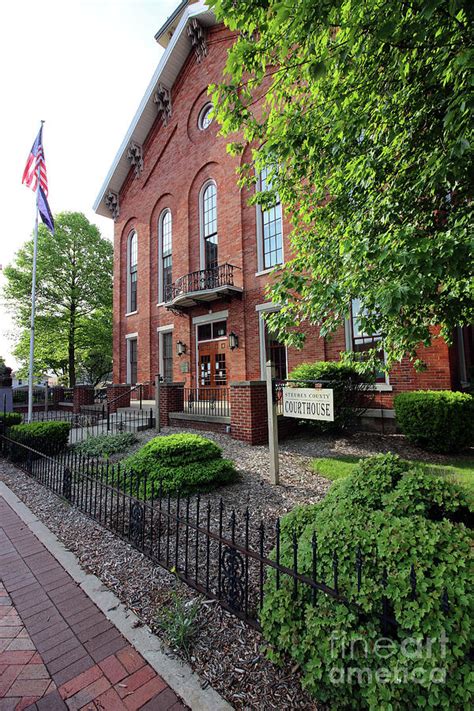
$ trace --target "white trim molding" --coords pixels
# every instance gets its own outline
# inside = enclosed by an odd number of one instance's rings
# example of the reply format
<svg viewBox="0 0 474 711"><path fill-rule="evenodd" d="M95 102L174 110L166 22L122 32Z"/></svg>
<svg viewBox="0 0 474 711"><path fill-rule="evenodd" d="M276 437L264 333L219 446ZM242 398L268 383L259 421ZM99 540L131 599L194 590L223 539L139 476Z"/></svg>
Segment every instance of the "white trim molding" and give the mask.
<svg viewBox="0 0 474 711"><path fill-rule="evenodd" d="M228 310L223 310L221 311L207 314L195 317L192 318L192 323L198 325L227 319L229 314Z"/></svg>
<svg viewBox="0 0 474 711"><path fill-rule="evenodd" d="M255 309L258 314L259 324L259 337L260 359L261 377L264 381L266 377L266 363L267 357L266 353L265 330L265 326L264 313L275 313L281 309L281 305L270 302L256 305ZM286 371L288 375L288 349L285 345L286 363Z"/></svg>
<svg viewBox="0 0 474 711"><path fill-rule="evenodd" d="M170 324L168 325L160 326L156 328L156 329L158 333L163 332L172 331L174 328L174 324Z"/></svg>

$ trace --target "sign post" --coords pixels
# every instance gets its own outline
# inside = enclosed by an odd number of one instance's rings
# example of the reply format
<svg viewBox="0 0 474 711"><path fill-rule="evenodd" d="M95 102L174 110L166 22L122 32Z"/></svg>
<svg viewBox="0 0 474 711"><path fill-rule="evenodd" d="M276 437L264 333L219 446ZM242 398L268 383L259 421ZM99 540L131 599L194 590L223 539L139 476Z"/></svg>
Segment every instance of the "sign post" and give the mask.
<svg viewBox="0 0 474 711"><path fill-rule="evenodd" d="M162 432L161 431L160 422L160 386L161 378L158 373L155 377L155 428L158 433Z"/></svg>
<svg viewBox="0 0 474 711"><path fill-rule="evenodd" d="M270 471L272 483L278 486L279 482L278 430L277 411L276 404L273 399L273 389L272 385L273 375L273 370L271 361L266 361L266 368L267 401L268 423L268 433L270 460Z"/></svg>

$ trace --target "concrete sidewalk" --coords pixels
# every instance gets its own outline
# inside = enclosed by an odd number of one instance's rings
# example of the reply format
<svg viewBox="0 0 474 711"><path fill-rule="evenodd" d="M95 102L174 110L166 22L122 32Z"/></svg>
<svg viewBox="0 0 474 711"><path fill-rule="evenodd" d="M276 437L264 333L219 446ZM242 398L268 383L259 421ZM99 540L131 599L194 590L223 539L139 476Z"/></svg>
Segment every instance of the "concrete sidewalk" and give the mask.
<svg viewBox="0 0 474 711"><path fill-rule="evenodd" d="M0 495L0 711L52 711L67 710L136 711L140 709L151 711L184 711L185 707L170 687L129 643Z"/></svg>

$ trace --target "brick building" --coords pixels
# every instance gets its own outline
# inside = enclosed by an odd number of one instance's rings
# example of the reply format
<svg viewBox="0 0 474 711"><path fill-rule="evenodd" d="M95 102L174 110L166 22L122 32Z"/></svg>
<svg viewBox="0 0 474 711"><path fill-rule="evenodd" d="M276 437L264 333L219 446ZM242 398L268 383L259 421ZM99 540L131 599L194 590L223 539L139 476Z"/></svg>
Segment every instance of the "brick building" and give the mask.
<svg viewBox="0 0 474 711"><path fill-rule="evenodd" d="M267 330L262 315L273 307L263 293L272 271L289 255L289 226L279 204L267 210L247 205L248 193L237 186L236 170L239 160L226 153L226 139L217 135L218 127L209 117L208 85L221 79L226 53L234 38L230 31L218 23L203 2L182 2L155 37L165 50L146 93L119 150L94 206L97 213L115 219L114 306L114 383L150 382L158 372L168 381L184 381L188 387L205 389L226 386L232 381L252 381L262 379L265 360L271 358L280 377L285 377L297 363L338 358L341 351L366 349L374 341L357 328L358 300L354 300L346 321L331 340L320 339L317 328L308 327L304 350L285 349ZM378 382L375 415L383 408L390 417L394 392L410 389L439 389L459 387L467 381L471 361L472 331L468 328L456 333L456 345L450 348L439 339L421 354L428 364L427 370L417 375L407 360ZM260 175L260 185L265 188L266 175Z"/></svg>

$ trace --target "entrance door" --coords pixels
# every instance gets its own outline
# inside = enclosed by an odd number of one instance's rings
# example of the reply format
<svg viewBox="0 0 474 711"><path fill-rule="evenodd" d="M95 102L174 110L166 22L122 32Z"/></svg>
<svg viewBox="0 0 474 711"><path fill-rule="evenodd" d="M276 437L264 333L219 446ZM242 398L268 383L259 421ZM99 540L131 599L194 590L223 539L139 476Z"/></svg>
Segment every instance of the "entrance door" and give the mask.
<svg viewBox="0 0 474 711"><path fill-rule="evenodd" d="M226 388L228 383L227 342L226 340L219 340L200 343L198 347L198 371L200 398L217 400L221 399L218 389Z"/></svg>

